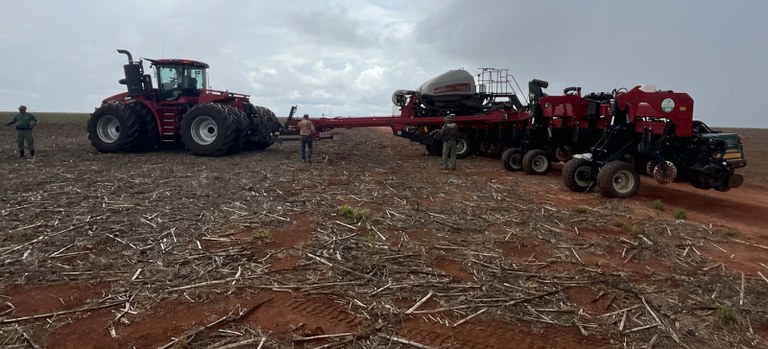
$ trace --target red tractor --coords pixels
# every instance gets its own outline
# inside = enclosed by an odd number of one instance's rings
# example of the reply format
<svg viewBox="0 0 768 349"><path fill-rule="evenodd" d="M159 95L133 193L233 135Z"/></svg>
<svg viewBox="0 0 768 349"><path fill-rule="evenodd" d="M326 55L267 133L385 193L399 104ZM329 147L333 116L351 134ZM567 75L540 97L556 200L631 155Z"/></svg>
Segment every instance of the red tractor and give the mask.
<svg viewBox="0 0 768 349"><path fill-rule="evenodd" d="M585 153L576 155L564 165L562 172L563 183L572 191L586 192L597 186L603 196L621 198L632 197L639 188L639 172L644 171L662 185L677 180L683 180L700 189L713 189L726 192L743 184L743 176L734 171L746 165L740 135L713 131L703 123L693 119L693 99L686 93L656 90L655 86L637 86L629 90L613 90L612 123L605 128L602 137Z"/></svg>
<svg viewBox="0 0 768 349"><path fill-rule="evenodd" d="M127 86L127 91L104 99L101 106L92 113L87 125L88 135L92 145L100 152L124 152L147 151L164 143L176 143L180 141L195 155L218 156L237 152L248 147L263 149L275 142L281 126L275 114L267 108L251 104L247 95L217 90L208 89L206 69L210 66L202 62L184 59L147 59L155 70L158 87L153 87L151 75L145 75L142 60L134 61L128 50L116 50L128 56L128 64L124 65L125 78L119 82Z"/></svg>

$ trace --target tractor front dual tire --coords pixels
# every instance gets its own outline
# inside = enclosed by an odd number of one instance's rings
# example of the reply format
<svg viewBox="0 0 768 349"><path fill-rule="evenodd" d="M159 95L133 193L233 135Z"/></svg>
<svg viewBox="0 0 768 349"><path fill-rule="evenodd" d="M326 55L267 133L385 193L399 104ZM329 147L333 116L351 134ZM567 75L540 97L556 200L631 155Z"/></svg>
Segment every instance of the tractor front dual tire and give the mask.
<svg viewBox="0 0 768 349"><path fill-rule="evenodd" d="M601 192L602 196L609 198L628 198L635 195L639 188L640 181L638 171L632 163L616 160L605 164L599 171L597 177L598 186Z"/></svg>
<svg viewBox="0 0 768 349"><path fill-rule="evenodd" d="M186 148L196 155L207 156L219 156L227 154L239 139L240 133L238 122L227 110L226 106L216 103L204 103L191 108L183 117L181 125L181 130L182 140Z"/></svg>
<svg viewBox="0 0 768 349"><path fill-rule="evenodd" d="M92 113L87 125L88 137L92 144L99 152L112 153L130 152L137 150L137 146L141 140L141 124L135 113L131 108L124 104L118 103L106 103L99 107Z"/></svg>
<svg viewBox="0 0 768 349"><path fill-rule="evenodd" d="M525 173L531 175L545 175L549 173L551 169L552 163L549 156L545 150L541 149L535 149L529 151L523 156L522 161L522 166Z"/></svg>

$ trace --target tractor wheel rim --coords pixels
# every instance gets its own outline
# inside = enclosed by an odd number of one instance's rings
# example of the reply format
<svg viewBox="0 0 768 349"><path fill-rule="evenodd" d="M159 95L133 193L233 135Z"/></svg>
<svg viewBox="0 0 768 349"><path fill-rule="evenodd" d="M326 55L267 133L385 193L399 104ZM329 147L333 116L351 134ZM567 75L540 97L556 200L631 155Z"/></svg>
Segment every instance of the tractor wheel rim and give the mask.
<svg viewBox="0 0 768 349"><path fill-rule="evenodd" d="M113 143L119 138L120 134L120 124L117 118L111 115L107 115L98 120L97 124L96 129L99 139L106 143Z"/></svg>
<svg viewBox="0 0 768 349"><path fill-rule="evenodd" d="M218 128L216 122L210 117L206 116L202 116L197 118L192 122L191 129L191 135L195 143L202 145L208 145L212 143L216 140L218 132Z"/></svg>
<svg viewBox="0 0 768 349"><path fill-rule="evenodd" d="M590 166L583 166L578 168L575 172L574 177L575 181L579 186L584 187L588 187L592 184L591 175L592 171Z"/></svg>
<svg viewBox="0 0 768 349"><path fill-rule="evenodd" d="M532 168L535 172L542 172L546 170L548 163L548 161L545 156L543 156L539 155L539 156L534 157L531 162Z"/></svg>
<svg viewBox="0 0 768 349"><path fill-rule="evenodd" d="M521 154L517 153L513 154L509 157L508 162L509 166L514 169L520 169L522 168L521 161Z"/></svg>
<svg viewBox="0 0 768 349"><path fill-rule="evenodd" d="M465 141L460 139L456 143L456 153L458 154L462 153L467 149L467 145Z"/></svg>
<svg viewBox="0 0 768 349"><path fill-rule="evenodd" d="M635 182L634 176L628 171L619 171L613 178L613 185L616 191L622 193L626 193L632 190L634 186Z"/></svg>

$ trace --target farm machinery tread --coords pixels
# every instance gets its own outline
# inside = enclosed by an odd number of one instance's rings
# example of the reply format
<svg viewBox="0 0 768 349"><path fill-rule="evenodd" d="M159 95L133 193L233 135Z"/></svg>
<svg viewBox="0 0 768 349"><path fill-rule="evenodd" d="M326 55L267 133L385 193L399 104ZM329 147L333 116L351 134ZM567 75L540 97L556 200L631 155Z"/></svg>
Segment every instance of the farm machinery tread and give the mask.
<svg viewBox="0 0 768 349"><path fill-rule="evenodd" d="M144 126L140 124L142 119L135 111L125 104L112 102L103 104L95 110L88 122L87 127L90 142L97 150L107 153L136 151L141 140L141 131Z"/></svg>
<svg viewBox="0 0 768 349"><path fill-rule="evenodd" d="M228 111L229 109L217 103L204 103L192 107L184 116L181 125L181 134L182 140L186 148L196 155L213 156L218 156L231 153L238 144L240 139L241 132L239 118Z"/></svg>

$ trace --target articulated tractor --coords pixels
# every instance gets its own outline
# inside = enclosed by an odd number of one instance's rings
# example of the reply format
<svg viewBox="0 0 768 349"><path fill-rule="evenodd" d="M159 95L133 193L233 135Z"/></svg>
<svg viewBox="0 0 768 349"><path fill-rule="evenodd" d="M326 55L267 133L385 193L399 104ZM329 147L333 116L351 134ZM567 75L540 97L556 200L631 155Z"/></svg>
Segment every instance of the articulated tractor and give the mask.
<svg viewBox="0 0 768 349"><path fill-rule="evenodd" d="M249 147L260 149L266 148L275 142L281 126L274 113L267 108L251 104L247 95L218 90L208 89L206 68L210 67L206 63L185 59L147 59L155 70L157 85L153 86L152 77L144 72L142 60L134 61L127 49L117 51L128 56L128 64L124 65L125 78L119 82L127 87L127 91L104 99L101 105L92 113L87 125L88 135L92 145L100 152L124 152L147 151L164 143L181 143L195 155L216 156L234 153Z"/></svg>

